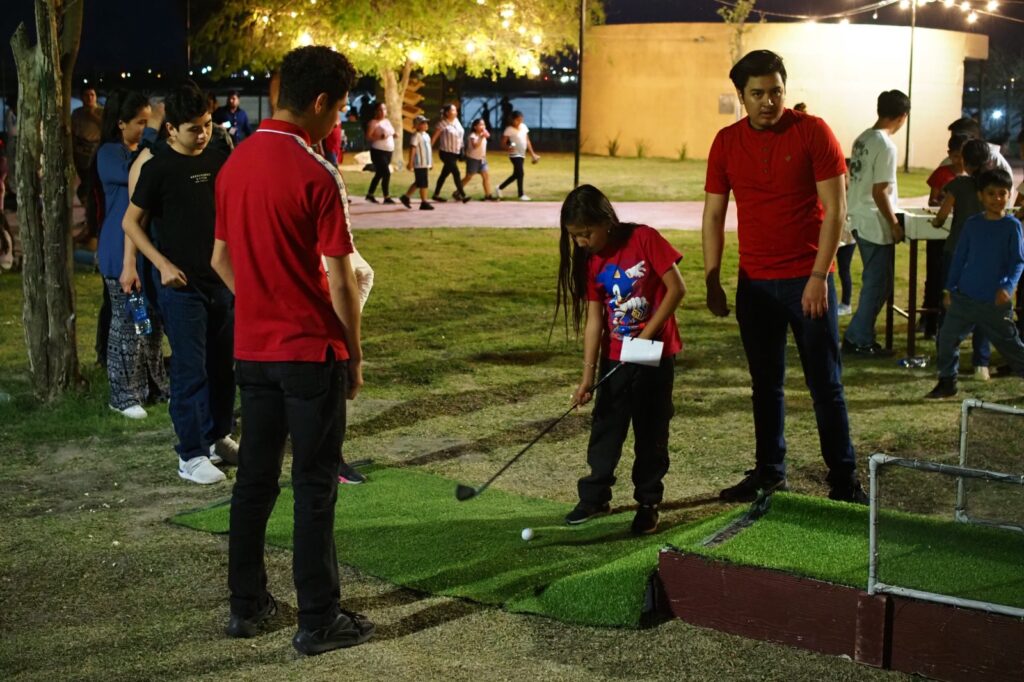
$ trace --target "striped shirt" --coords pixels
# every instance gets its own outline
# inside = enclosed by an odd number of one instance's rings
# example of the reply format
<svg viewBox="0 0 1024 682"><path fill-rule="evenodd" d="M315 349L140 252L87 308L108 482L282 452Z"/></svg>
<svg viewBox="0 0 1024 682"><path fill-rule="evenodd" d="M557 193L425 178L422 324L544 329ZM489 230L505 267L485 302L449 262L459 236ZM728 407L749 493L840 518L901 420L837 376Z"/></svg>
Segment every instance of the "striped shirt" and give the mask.
<svg viewBox="0 0 1024 682"><path fill-rule="evenodd" d="M432 149L429 135L425 132L416 132L410 140L410 144L413 151L413 168L430 168L432 165Z"/></svg>
<svg viewBox="0 0 1024 682"><path fill-rule="evenodd" d="M440 134L437 141L439 150L445 152L458 154L462 151L464 140L464 130L459 120L457 118L451 121L443 118L438 125L438 130Z"/></svg>

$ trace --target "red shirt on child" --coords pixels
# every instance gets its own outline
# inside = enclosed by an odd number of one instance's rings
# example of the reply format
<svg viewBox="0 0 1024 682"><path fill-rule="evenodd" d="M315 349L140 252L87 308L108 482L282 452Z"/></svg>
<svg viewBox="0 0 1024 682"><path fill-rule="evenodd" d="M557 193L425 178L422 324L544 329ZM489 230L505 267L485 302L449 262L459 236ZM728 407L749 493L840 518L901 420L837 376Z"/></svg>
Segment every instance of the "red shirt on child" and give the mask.
<svg viewBox="0 0 1024 682"><path fill-rule="evenodd" d="M590 255L588 260L587 301L602 301L606 307L607 330L602 339L602 355L609 360L619 360L623 336L638 337L668 291L661 276L682 259L681 254L654 229L638 224L624 244L617 246L610 244L599 252ZM675 316L671 315L656 338L664 343L662 357L668 357L677 354L682 348Z"/></svg>
<svg viewBox="0 0 1024 682"><path fill-rule="evenodd" d="M286 122L266 118L258 130L232 153L216 179L216 238L226 242L235 273L235 359L268 362L296 361L325 362L330 347L339 361L349 358L341 324L333 308L327 283L321 269L321 256L341 257L353 252L346 189L335 167L315 153L304 130Z"/></svg>
<svg viewBox="0 0 1024 682"><path fill-rule="evenodd" d="M741 275L753 279L784 279L810 276L816 257L824 210L817 193L816 183L842 175L846 172L844 153L831 130L822 119L787 109L777 123L769 129L757 130L751 126L747 117L719 131L709 153L705 191L714 194L734 193L738 212L738 233Z"/></svg>

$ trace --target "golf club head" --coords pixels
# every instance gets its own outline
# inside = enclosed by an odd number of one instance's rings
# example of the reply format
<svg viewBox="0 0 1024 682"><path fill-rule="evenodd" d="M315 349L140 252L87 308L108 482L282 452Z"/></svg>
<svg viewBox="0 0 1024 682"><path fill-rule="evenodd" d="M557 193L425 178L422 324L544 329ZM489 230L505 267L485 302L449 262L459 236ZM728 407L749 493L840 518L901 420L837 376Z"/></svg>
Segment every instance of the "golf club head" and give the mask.
<svg viewBox="0 0 1024 682"><path fill-rule="evenodd" d="M462 484L458 484L455 493L457 500L464 501L475 497L477 493L476 489Z"/></svg>

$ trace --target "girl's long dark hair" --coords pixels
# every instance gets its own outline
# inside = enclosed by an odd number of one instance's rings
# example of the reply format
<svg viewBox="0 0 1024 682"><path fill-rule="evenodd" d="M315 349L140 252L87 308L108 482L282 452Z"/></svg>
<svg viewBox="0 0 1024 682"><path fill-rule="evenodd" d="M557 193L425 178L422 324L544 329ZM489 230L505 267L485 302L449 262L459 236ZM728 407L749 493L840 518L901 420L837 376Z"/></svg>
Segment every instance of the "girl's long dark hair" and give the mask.
<svg viewBox="0 0 1024 682"><path fill-rule="evenodd" d="M149 105L149 99L141 93L122 90L114 90L109 94L105 103L101 127L101 143L116 142L122 142L122 134L118 124L122 122L128 122L135 118L139 111Z"/></svg>
<svg viewBox="0 0 1024 682"><path fill-rule="evenodd" d="M560 254L555 313L552 325L552 332L557 319L560 307L563 312L567 337L570 316L574 332L579 335L585 319L588 260L589 255L586 249L579 247L568 232L569 226L606 227L609 231L609 240L612 245L623 244L628 238L637 224L620 222L608 198L593 185L584 184L571 191L564 201L561 209L559 250Z"/></svg>

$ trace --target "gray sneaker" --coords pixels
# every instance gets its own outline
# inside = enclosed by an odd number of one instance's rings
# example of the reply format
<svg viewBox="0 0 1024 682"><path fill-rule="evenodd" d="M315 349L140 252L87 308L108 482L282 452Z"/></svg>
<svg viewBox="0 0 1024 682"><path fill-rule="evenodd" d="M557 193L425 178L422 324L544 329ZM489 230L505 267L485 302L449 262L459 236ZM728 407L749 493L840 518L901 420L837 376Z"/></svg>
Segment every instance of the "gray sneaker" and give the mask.
<svg viewBox="0 0 1024 682"><path fill-rule="evenodd" d="M226 480L226 475L214 466L209 457L204 456L200 456L187 460L181 460L179 457L179 467L178 469L179 477L185 480L200 484L214 484Z"/></svg>

